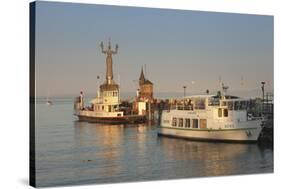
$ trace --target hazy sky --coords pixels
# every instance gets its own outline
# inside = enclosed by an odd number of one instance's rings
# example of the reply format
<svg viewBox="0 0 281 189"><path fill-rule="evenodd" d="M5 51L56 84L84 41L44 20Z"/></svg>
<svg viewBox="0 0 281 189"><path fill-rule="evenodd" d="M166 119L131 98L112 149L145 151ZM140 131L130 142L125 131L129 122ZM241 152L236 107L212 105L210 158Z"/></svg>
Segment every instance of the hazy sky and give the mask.
<svg viewBox="0 0 281 189"><path fill-rule="evenodd" d="M225 84L230 86L230 90L237 90L260 89L260 80L268 83L267 88L272 88L273 82L273 16L248 15L224 13L217 13L181 10L172 10L126 7L46 2L37 2L36 15L36 92L38 96L46 96L49 90L50 95L71 95L78 94L80 90L84 90L87 94L95 94L98 86L97 75L102 76L101 80L105 81L105 55L101 53L99 44L102 40L107 47L108 38L111 38L112 46L118 43L119 47L119 53L113 56L114 81L118 81L118 73L121 80L121 91L126 92L135 91L137 87L135 80L139 78L141 66L146 64L146 77L154 83L154 92L179 92L183 91L183 85L187 85L187 92L205 91L206 89L218 90L219 76Z"/></svg>

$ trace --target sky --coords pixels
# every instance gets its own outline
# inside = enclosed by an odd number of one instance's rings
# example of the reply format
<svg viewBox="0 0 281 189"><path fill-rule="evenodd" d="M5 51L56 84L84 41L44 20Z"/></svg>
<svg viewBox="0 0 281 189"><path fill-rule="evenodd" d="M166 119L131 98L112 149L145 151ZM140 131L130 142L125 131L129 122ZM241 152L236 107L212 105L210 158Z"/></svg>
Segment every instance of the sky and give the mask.
<svg viewBox="0 0 281 189"><path fill-rule="evenodd" d="M154 93L177 92L182 92L185 85L187 93L198 93L206 90L215 91L219 90L219 84L220 80L229 87L229 91L247 91L260 90L260 81L266 81L266 90L273 90L273 16L222 13L182 10L176 10L145 8L96 5L69 3L44 2L38 1L36 9L35 59L36 67L36 96L49 96L77 95L81 89L88 95L95 96L99 84L105 80L105 55L101 53L99 44L102 40L106 47L110 37L113 48L117 42L119 46L117 54L113 56L113 65L114 79L117 83L120 74L121 92L134 92L137 88L137 82L142 66L145 65L145 77L154 83ZM101 77L100 81L97 80L97 75Z"/></svg>

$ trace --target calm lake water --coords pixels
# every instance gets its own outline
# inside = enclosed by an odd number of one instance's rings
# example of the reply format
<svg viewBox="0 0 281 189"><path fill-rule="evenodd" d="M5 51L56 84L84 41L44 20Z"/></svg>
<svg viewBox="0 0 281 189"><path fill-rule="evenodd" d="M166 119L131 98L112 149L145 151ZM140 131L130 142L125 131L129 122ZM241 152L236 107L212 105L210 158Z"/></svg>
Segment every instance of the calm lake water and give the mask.
<svg viewBox="0 0 281 189"><path fill-rule="evenodd" d="M262 147L256 144L237 144L219 143L197 142L157 136L157 126L140 124L136 125L108 125L79 122L73 114L73 108L72 99L55 99L53 106L47 106L43 100L37 101L36 110L36 179L37 186L71 185L84 184L142 181L213 176L242 174L265 173L269 173L273 172L273 149L269 147Z"/></svg>

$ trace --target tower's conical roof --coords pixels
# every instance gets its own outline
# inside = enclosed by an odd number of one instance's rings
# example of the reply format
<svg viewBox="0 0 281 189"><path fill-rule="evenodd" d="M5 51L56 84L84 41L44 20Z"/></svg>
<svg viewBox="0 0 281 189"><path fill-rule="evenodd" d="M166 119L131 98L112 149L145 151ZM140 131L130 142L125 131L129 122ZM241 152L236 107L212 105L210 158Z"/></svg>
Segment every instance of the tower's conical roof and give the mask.
<svg viewBox="0 0 281 189"><path fill-rule="evenodd" d="M144 82L145 80L144 74L143 71L143 67L142 67L140 76L139 81Z"/></svg>

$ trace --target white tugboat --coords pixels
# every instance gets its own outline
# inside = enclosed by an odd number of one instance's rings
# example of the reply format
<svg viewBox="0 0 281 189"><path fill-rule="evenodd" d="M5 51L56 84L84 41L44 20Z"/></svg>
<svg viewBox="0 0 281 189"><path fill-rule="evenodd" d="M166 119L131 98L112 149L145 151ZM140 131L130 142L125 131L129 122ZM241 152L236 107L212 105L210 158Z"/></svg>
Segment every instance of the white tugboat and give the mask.
<svg viewBox="0 0 281 189"><path fill-rule="evenodd" d="M167 136L184 138L198 140L232 141L251 142L255 142L257 141L262 129L262 124L263 118L253 110L253 102L249 99L245 99L228 95L222 95L205 95L191 96L181 99L181 105L175 105L169 110L164 110L162 114L160 128L159 126L158 134ZM225 92L228 88L224 88Z"/></svg>
<svg viewBox="0 0 281 189"><path fill-rule="evenodd" d="M126 115L125 112L121 110L120 105L121 103L120 98L120 94L119 85L115 83L113 79L112 56L113 54L117 54L118 50L118 44L115 48L115 51L111 50L111 44L109 40L108 48L104 51L103 41L100 45L101 47L102 53L107 55L106 58L106 81L102 85L101 84L97 93L97 97L92 100L90 107L84 107L84 98L82 90L79 97L77 97L74 106L74 115L78 116L79 120L92 122L109 123L139 123L145 121L145 115L134 115L130 114Z"/></svg>

